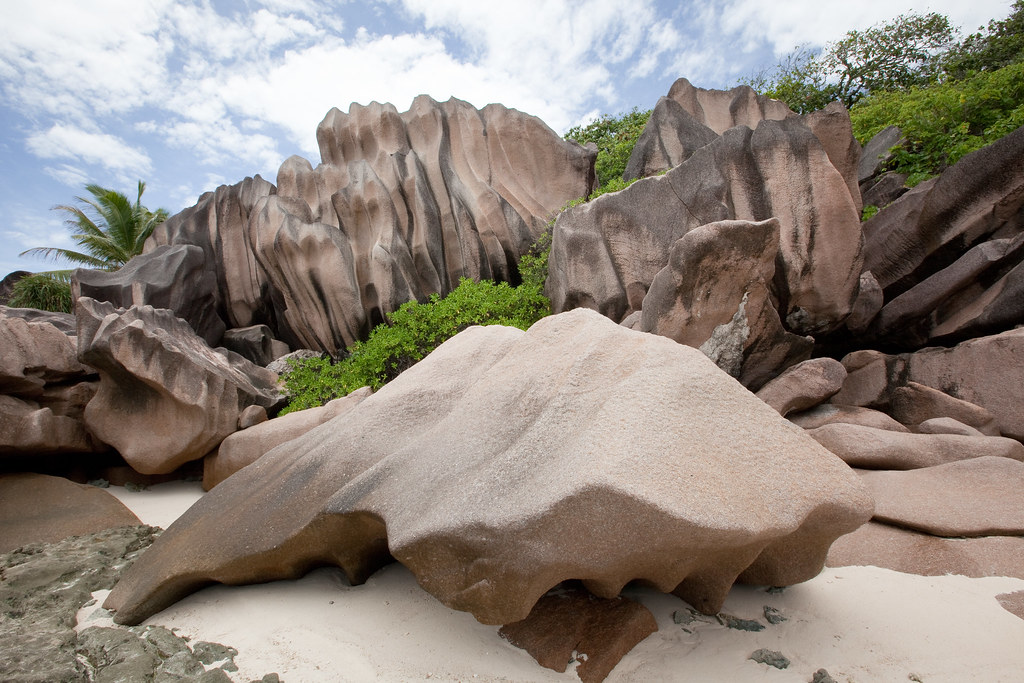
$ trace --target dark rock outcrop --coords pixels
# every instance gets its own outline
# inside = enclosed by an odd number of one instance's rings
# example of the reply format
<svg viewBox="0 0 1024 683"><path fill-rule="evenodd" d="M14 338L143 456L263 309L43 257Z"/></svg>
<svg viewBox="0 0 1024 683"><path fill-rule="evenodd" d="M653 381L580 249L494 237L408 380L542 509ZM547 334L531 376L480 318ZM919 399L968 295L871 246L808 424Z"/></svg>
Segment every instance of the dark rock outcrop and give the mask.
<svg viewBox="0 0 1024 683"><path fill-rule="evenodd" d="M1024 231L1024 172L1019 161L1024 150L1024 126L984 148L967 155L936 178L921 183L865 223L865 268L874 274L885 293L886 304L868 338L895 350L911 350L935 339L948 343L1005 330L1021 321L1021 297L1024 275L1024 252L1016 238Z"/></svg>
<svg viewBox="0 0 1024 683"><path fill-rule="evenodd" d="M338 564L356 584L393 556L410 569L424 588L450 607L468 611L483 623L506 624L525 618L541 595L562 581L577 578L597 597L612 598L633 578L675 593L705 612L715 613L736 579L764 585L786 585L816 576L832 541L867 520L872 505L856 474L694 350L661 337L627 330L590 311L580 310L543 319L526 332L501 326L474 327L460 333L348 413L274 449L215 488L171 526L116 587L107 600L120 623L135 623L210 581L242 583L297 576L322 563Z"/></svg>
<svg viewBox="0 0 1024 683"><path fill-rule="evenodd" d="M224 322L217 313L216 278L212 269L206 262L206 255L200 247L191 245L159 246L146 253L133 258L119 270L113 272L82 269L75 270L72 279L72 295L74 301L83 296L110 303L116 308L148 305L160 309L169 309L178 317L189 323L193 330L211 346L218 345L226 328Z"/></svg>
<svg viewBox="0 0 1024 683"><path fill-rule="evenodd" d="M558 588L541 597L526 619L502 626L498 633L515 646L526 650L542 666L563 673L575 656L579 663L575 670L580 680L586 683L599 683L605 679L619 661L635 646L658 629L654 616L646 607L623 597L608 599L597 598L578 588Z"/></svg>
<svg viewBox="0 0 1024 683"><path fill-rule="evenodd" d="M168 473L187 461L204 456L237 428L239 414L246 406L255 404L270 408L282 400L276 387L276 375L225 349L214 351L171 311L147 306L116 310L112 305L83 297L77 301L79 356L100 373L99 389L85 409L84 420L90 431L115 448L134 469L145 474Z"/></svg>

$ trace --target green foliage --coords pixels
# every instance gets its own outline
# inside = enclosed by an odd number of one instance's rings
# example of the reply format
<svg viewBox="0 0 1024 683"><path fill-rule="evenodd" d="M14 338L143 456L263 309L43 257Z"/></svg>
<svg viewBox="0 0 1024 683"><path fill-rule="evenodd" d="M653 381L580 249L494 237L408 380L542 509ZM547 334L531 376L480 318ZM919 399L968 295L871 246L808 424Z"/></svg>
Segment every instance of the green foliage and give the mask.
<svg viewBox="0 0 1024 683"><path fill-rule="evenodd" d="M862 212L861 221L867 221L879 212L879 207L875 205L867 205L863 207Z"/></svg>
<svg viewBox="0 0 1024 683"><path fill-rule="evenodd" d="M292 362L292 370L283 376L290 399L286 412L319 406L363 386L379 388L428 354L446 340L469 326L499 324L525 329L550 312L550 303L543 294L543 279L538 283L541 268L535 263L536 270L524 274L524 283L514 288L505 283L475 282L464 277L457 288L443 298L435 294L426 303L408 302L388 317L388 323L374 328L366 341L355 342L348 350L349 356L339 361L323 358ZM546 272L546 252L542 260Z"/></svg>
<svg viewBox="0 0 1024 683"><path fill-rule="evenodd" d="M91 184L85 187L94 198L75 197L80 206L59 205L53 208L70 214L65 223L71 231L73 240L84 251L76 251L51 247L37 247L21 252L22 256L31 254L53 259L63 259L75 264L94 269L116 270L129 261L132 257L141 253L145 242L156 226L167 218L167 212L160 208L155 213L140 204L145 184L139 180L137 200L134 204L122 193Z"/></svg>
<svg viewBox="0 0 1024 683"><path fill-rule="evenodd" d="M588 125L572 127L563 138L583 144L594 142L598 148L598 153L595 163L595 171L599 187L603 187L617 180L621 181L631 153L650 116L652 110L642 111L635 107L631 111L616 116L604 115Z"/></svg>
<svg viewBox="0 0 1024 683"><path fill-rule="evenodd" d="M783 101L799 114L822 108L830 101L838 100L850 107L870 92L907 88L931 82L939 70L938 56L952 44L955 35L946 17L936 13L923 14L907 13L889 22L860 31L850 31L840 40L826 45L824 50L817 53L802 45L771 69L744 80L757 91Z"/></svg>
<svg viewBox="0 0 1024 683"><path fill-rule="evenodd" d="M1016 0L1012 7L1013 11L1004 21L991 20L988 27L968 36L950 49L942 58L942 69L947 76L954 79L963 79L979 71L994 71L1024 60L1024 0Z"/></svg>
<svg viewBox="0 0 1024 683"><path fill-rule="evenodd" d="M14 283L8 305L17 308L31 308L48 311L68 313L72 312L72 301L70 284L65 272L59 272L33 274L22 278Z"/></svg>
<svg viewBox="0 0 1024 683"><path fill-rule="evenodd" d="M140 204L145 184L139 180L137 200L133 205L124 194L92 184L85 186L94 199L75 197L81 206L60 205L52 208L68 213L70 217L64 222L72 233L71 237L83 252L53 247L37 247L24 251L19 255L36 255L55 260L66 260L73 264L95 269L114 271L142 252L144 244L156 226L167 218L167 212L162 208L154 212ZM24 278L14 285L10 305L62 312L70 312L73 306L70 287L71 269L42 272Z"/></svg>
<svg viewBox="0 0 1024 683"><path fill-rule="evenodd" d="M740 81L762 94L784 102L796 113L803 114L821 109L834 100L840 99L840 95L836 87L827 82L827 73L818 59L821 50L813 50L805 46L800 46L775 65Z"/></svg>
<svg viewBox="0 0 1024 683"><path fill-rule="evenodd" d="M1024 61L992 72L979 72L965 80L936 83L903 91L879 92L863 100L850 111L854 134L862 144L889 124L900 127L907 141L905 147L895 150L890 169L910 175L909 186L940 172L967 154L996 140L1024 124Z"/></svg>

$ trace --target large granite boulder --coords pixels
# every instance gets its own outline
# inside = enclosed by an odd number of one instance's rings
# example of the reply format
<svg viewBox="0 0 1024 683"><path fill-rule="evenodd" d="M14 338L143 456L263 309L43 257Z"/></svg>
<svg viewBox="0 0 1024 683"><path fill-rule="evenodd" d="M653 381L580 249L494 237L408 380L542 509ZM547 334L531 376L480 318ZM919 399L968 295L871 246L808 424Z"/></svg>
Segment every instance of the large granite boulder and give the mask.
<svg viewBox="0 0 1024 683"><path fill-rule="evenodd" d="M71 536L94 533L106 529L124 526L137 526L141 523L136 516L115 497L101 488L75 483L60 477L30 473L0 474L0 553L6 553L31 543L53 543Z"/></svg>
<svg viewBox="0 0 1024 683"><path fill-rule="evenodd" d="M216 277L211 266L206 264L206 256L202 248L192 245L164 245L133 258L117 271L78 269L73 272L72 291L73 301L83 296L113 304L117 308L147 305L157 308L173 310L176 316L187 321L196 333L212 346L218 345L226 328L224 322L217 313Z"/></svg>
<svg viewBox="0 0 1024 683"><path fill-rule="evenodd" d="M279 170L277 188L258 178L204 197L196 207L168 220L155 231L146 249L162 244L194 244L201 247L217 273L223 315L230 328L266 324L291 347L337 352L365 334L404 302L454 290L461 277L513 280L518 259L542 233L558 208L592 191L594 151L566 141L535 117L495 104L479 110L456 98L443 103L421 95L404 114L389 104L352 105L347 114L333 108L316 129L322 163L315 168L299 156L287 159Z"/></svg>
<svg viewBox="0 0 1024 683"><path fill-rule="evenodd" d="M184 463L204 456L237 428L239 414L247 405L275 406L281 399L276 386L276 375L227 350L213 350L170 310L141 306L124 310L84 297L75 304L79 322L78 349L80 358L100 373L99 390L86 407L84 417L88 430L117 450L133 468L144 474L168 473Z"/></svg>
<svg viewBox="0 0 1024 683"><path fill-rule="evenodd" d="M991 536L971 538L944 538L900 528L877 522L869 522L853 532L838 539L828 552L827 565L831 567L871 565L901 572L929 576L955 574L978 578L991 576L1024 578L1024 536Z"/></svg>
<svg viewBox="0 0 1024 683"><path fill-rule="evenodd" d="M74 341L55 326L46 322L30 322L22 318L5 315L0 317L0 392L30 398L41 396L47 385L77 381L94 373L78 360Z"/></svg>
<svg viewBox="0 0 1024 683"><path fill-rule="evenodd" d="M820 404L840 390L847 374L845 367L837 360L829 358L817 358L804 361L791 367L757 391L756 396L785 416L792 412L804 411Z"/></svg>
<svg viewBox="0 0 1024 683"><path fill-rule="evenodd" d="M775 262L779 241L779 221L772 219L756 223L745 221L722 221L695 228L676 241L670 251L667 265L658 272L643 300L640 321L634 329L661 335L701 350L727 372L749 387L756 388L776 375L779 369L808 358L812 350L813 340L786 331L773 304L770 288L775 272Z"/></svg>
<svg viewBox="0 0 1024 683"><path fill-rule="evenodd" d="M256 262L249 240L248 222L255 204L262 198L275 193L275 186L258 175L230 186L220 186L215 191L204 193L195 205L172 216L155 228L145 247L146 254L163 245L193 245L202 249L207 267L214 272L216 279L215 295L217 314L229 328L244 327L261 323L272 324L274 319L266 277Z"/></svg>
<svg viewBox="0 0 1024 683"><path fill-rule="evenodd" d="M797 334L815 334L837 328L850 313L857 294L862 268L860 219L856 204L844 177L812 130L799 118L762 121L754 130L741 126L731 128L664 175L642 179L620 192L607 194L561 213L555 223L546 290L556 312L580 306L590 307L617 321L640 309L655 276L665 267L672 245L686 233L705 224L731 219L754 221L778 219L780 239L772 290L785 329Z"/></svg>
<svg viewBox="0 0 1024 683"><path fill-rule="evenodd" d="M89 453L100 452L107 449L86 428L81 419L82 415L70 416L42 405L38 401L0 394L0 455L22 455L35 456L65 453Z"/></svg>
<svg viewBox="0 0 1024 683"><path fill-rule="evenodd" d="M634 578L679 595L706 613L716 613L734 580L783 586L816 576L832 540L862 524L871 515L872 503L856 474L695 350L658 336L630 331L586 309L542 319L527 332L502 326L474 327L459 334L349 412L273 450L211 491L170 527L115 588L106 601L120 623L135 623L211 581L233 584L294 577L324 563L338 564L356 584L393 556L413 572L421 586L450 607L471 612L481 623L504 624L524 619L541 596L563 580L578 579L597 597L612 598Z"/></svg>
<svg viewBox="0 0 1024 683"><path fill-rule="evenodd" d="M1024 447L1017 440L995 436L965 436L950 434L926 434L906 433L853 424L831 423L808 430L810 436L853 467L874 469L903 470L932 467L962 460L992 456L1024 461Z"/></svg>

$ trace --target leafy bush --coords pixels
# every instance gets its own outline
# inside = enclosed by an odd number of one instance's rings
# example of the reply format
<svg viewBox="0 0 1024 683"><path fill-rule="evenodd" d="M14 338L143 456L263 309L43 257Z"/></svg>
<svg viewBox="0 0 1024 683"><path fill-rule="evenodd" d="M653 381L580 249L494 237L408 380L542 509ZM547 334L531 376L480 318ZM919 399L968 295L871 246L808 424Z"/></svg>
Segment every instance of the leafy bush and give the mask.
<svg viewBox="0 0 1024 683"><path fill-rule="evenodd" d="M616 181L622 182L622 177L632 151L650 116L652 110L642 111L635 107L631 111L616 116L604 115L588 125L572 127L563 137L583 144L594 142L598 148L598 153L595 163L595 171L600 189Z"/></svg>
<svg viewBox="0 0 1024 683"><path fill-rule="evenodd" d="M338 362L326 357L292 362L292 370L283 377L290 401L285 413L318 406L367 385L377 389L423 358L443 342L471 325L501 324L525 329L550 312L550 303L543 294L543 279L538 282L542 269L546 277L546 251L542 250L527 267L522 284L514 288L506 283L478 282L463 278L457 288L443 298L435 294L426 303L408 302L388 316L388 323L374 327L366 341L355 342L348 350L348 356Z"/></svg>
<svg viewBox="0 0 1024 683"><path fill-rule="evenodd" d="M963 79L978 71L993 71L1024 60L1024 0L1016 0L1012 6L1013 11L1004 21L991 20L988 27L968 36L948 51L942 58L942 69L947 76L957 79Z"/></svg>
<svg viewBox="0 0 1024 683"><path fill-rule="evenodd" d="M907 141L905 147L897 150L889 169L910 175L908 184L913 185L953 164L965 155L994 141L1024 124L1024 63L1017 63L992 72L980 72L965 80L933 84L902 91L876 93L858 103L850 112L855 137L863 144L888 125L900 126Z"/></svg>
<svg viewBox="0 0 1024 683"><path fill-rule="evenodd" d="M26 276L14 283L11 295L7 303L10 307L23 308L31 308L48 311L68 313L72 312L72 300L70 283L65 275L60 271L50 273L38 273Z"/></svg>

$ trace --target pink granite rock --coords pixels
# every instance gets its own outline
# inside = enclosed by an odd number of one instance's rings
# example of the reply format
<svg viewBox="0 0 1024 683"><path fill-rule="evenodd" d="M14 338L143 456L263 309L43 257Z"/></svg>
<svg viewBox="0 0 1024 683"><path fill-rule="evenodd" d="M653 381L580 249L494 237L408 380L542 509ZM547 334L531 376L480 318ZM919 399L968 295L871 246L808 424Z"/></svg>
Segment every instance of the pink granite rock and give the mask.
<svg viewBox="0 0 1024 683"><path fill-rule="evenodd" d="M804 361L787 369L780 375L763 386L755 395L784 416L795 411L805 410L823 402L840 390L847 374L846 370L840 362L831 358L818 358Z"/></svg>
<svg viewBox="0 0 1024 683"><path fill-rule="evenodd" d="M873 505L857 475L733 380L698 351L657 336L631 331L583 309L543 319L526 332L501 326L470 327L346 414L276 448L216 487L172 525L129 571L106 600L121 623L135 623L210 581L232 584L295 577L322 563L338 564L356 584L393 556L412 571L422 586L449 607L469 611L483 623L506 624L525 618L541 595L564 580L579 579L597 597L612 598L634 578L679 595L704 612L716 613L734 580L785 586L817 575L831 541L866 521Z"/></svg>
<svg viewBox="0 0 1024 683"><path fill-rule="evenodd" d="M1024 461L1024 445L1010 438L988 436L978 437L943 434L926 434L904 433L851 424L831 423L809 430L809 435L853 467L876 469L905 470L937 466L962 460L991 456Z"/></svg>
<svg viewBox="0 0 1024 683"><path fill-rule="evenodd" d="M875 520L940 536L965 537L1001 535L1024 536L1024 463L1004 457L986 456L905 472L883 471L860 473L875 499Z"/></svg>

